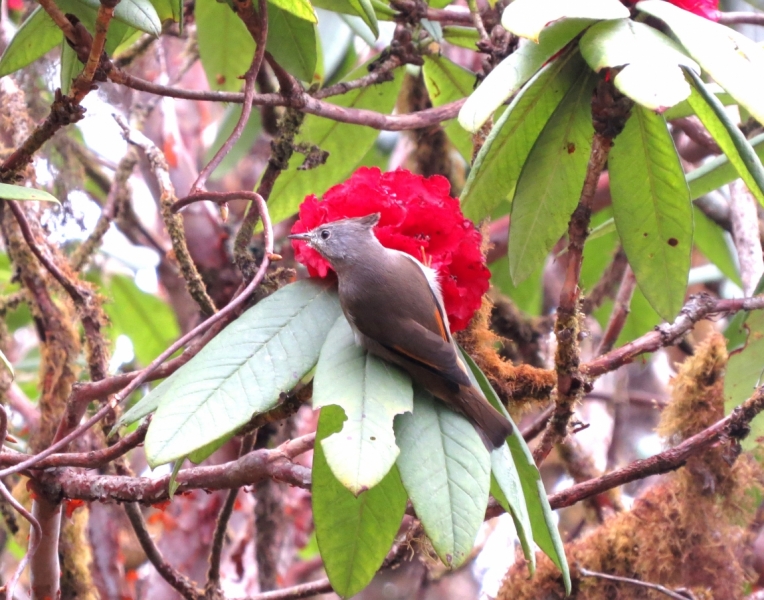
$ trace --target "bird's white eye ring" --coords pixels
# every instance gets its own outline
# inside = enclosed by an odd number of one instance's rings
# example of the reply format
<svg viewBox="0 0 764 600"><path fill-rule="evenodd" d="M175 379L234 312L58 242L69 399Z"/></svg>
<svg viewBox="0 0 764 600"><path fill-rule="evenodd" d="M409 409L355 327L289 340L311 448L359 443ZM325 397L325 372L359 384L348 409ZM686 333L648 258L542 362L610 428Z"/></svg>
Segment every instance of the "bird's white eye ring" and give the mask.
<svg viewBox="0 0 764 600"><path fill-rule="evenodd" d="M330 238L331 236L331 232L327 229L323 229L325 230L321 230L319 236L320 234L321 239L326 240Z"/></svg>

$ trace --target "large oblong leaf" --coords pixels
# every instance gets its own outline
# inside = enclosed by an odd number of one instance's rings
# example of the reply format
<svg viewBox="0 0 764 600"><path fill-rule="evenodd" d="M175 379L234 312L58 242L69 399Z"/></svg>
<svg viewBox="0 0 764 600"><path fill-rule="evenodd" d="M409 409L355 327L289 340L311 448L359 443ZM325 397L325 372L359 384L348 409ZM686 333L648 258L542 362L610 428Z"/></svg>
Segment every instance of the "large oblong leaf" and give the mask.
<svg viewBox="0 0 764 600"><path fill-rule="evenodd" d="M504 101L515 93L538 72L541 67L563 48L592 21L573 19L553 25L544 31L538 44L530 42L524 44L497 65L468 99L460 110L458 118L462 127L468 131L477 132L488 119Z"/></svg>
<svg viewBox="0 0 764 600"><path fill-rule="evenodd" d="M401 451L397 463L402 481L417 514L440 559L452 569L461 565L469 556L479 529L485 517L490 485L490 456L473 425L464 417L454 412L443 403L415 385L414 412L398 416L395 421L396 439Z"/></svg>
<svg viewBox="0 0 764 600"><path fill-rule="evenodd" d="M686 178L690 189L690 197L694 200L733 181L738 178L738 172L726 155L720 155L708 161L698 168L688 173ZM764 160L764 134L760 134L748 141L761 161Z"/></svg>
<svg viewBox="0 0 764 600"><path fill-rule="evenodd" d="M292 14L297 17L312 23L317 23L318 21L314 10L309 0L270 0L271 4L278 7L283 10Z"/></svg>
<svg viewBox="0 0 764 600"><path fill-rule="evenodd" d="M312 469L312 507L318 545L325 569L334 590L343 598L350 597L364 588L374 576L384 560L393 542L405 512L407 497L395 465L376 486L356 496L337 480L328 465L321 442L337 432L342 425L342 411L333 406L323 407L319 417Z"/></svg>
<svg viewBox="0 0 764 600"><path fill-rule="evenodd" d="M571 215L579 201L589 160L594 132L591 113L591 98L594 88L594 75L587 68L580 73L577 81L571 88L552 116L534 145L521 173L512 203L508 251L512 279L516 285L536 270L565 231Z"/></svg>
<svg viewBox="0 0 764 600"><path fill-rule="evenodd" d="M56 198L47 192L43 190L12 184L0 183L0 198L7 200L26 201L42 201L60 204Z"/></svg>
<svg viewBox="0 0 764 600"><path fill-rule="evenodd" d="M24 21L16 32L0 58L0 77L10 74L26 66L46 54L62 41L63 34L43 8L38 6Z"/></svg>
<svg viewBox="0 0 764 600"><path fill-rule="evenodd" d="M455 101L470 95L475 83L475 74L451 61L443 56L433 56L425 55L422 70L425 85L432 103L435 107ZM461 127L457 121L453 119L442 124L447 135L456 148L467 162L471 162L473 148L471 135Z"/></svg>
<svg viewBox="0 0 764 600"><path fill-rule="evenodd" d="M522 489L524 503L533 533L533 540L561 571L567 595L571 593L571 582L569 566L565 555L563 542L558 530L554 513L550 505L540 474L529 449L521 433L513 422L513 430L507 440L513 466L517 473ZM505 453L495 449L492 455L492 468L497 488L506 495L504 499L499 495L495 496L505 509L509 510L517 524L521 514L515 515L521 508L521 501L516 495L513 484L501 480L497 474L507 467ZM468 354L462 351L462 355L470 368L473 380L477 383L487 399L509 419L511 418L485 376ZM504 504L505 498L508 502L509 508ZM518 535L522 530L518 527Z"/></svg>
<svg viewBox="0 0 764 600"><path fill-rule="evenodd" d="M692 71L687 72L693 84L693 89L688 101L695 113L728 158L753 195L757 198L760 203L764 205L764 168L754 149L737 126L731 120L724 107L714 94L707 90L702 80Z"/></svg>
<svg viewBox="0 0 764 600"><path fill-rule="evenodd" d="M477 222L489 215L500 204L513 196L517 181L534 144L551 116L585 66L577 52L571 52L559 57L541 69L527 85L519 92L494 126L474 162L460 199L464 215Z"/></svg>
<svg viewBox="0 0 764 600"><path fill-rule="evenodd" d="M553 22L564 19L580 19L597 20L620 19L629 18L629 10L617 0L515 0L504 11L502 17L502 25L511 33L537 41L543 29Z"/></svg>
<svg viewBox="0 0 764 600"><path fill-rule="evenodd" d="M242 21L226 3L220 3L213 0L197 0L194 10L197 27L197 36L200 59L206 75L210 89L224 91L239 91L243 84L241 78L249 68L255 51L255 42Z"/></svg>
<svg viewBox="0 0 764 600"><path fill-rule="evenodd" d="M645 0L637 4L637 9L658 18L666 23L689 53L711 77L725 89L760 122L764 122L764 49L738 32L660 0Z"/></svg>
<svg viewBox="0 0 764 600"><path fill-rule="evenodd" d="M289 285L261 301L222 331L190 361L144 399L149 404L152 396L162 392L159 404L146 437L145 448L148 461L153 466L176 460L231 433L246 423L253 414L266 411L277 403L280 394L292 388L315 364L325 338L341 311L334 286L324 281L306 280Z"/></svg>
<svg viewBox="0 0 764 600"><path fill-rule="evenodd" d="M295 144L305 144L309 147L315 145L329 153L326 163L310 170L298 170L295 163L300 159L294 155L290 162L291 167L277 179L269 201L269 209L272 221L278 222L296 213L300 204L308 194L314 194L319 197L329 188L349 176L372 146L379 135L377 131L364 126L343 123L312 115L306 115L300 133L295 140ZM393 81L354 90L330 100L338 106L368 109L386 113L393 109L403 80L403 69L397 69ZM347 80L352 80L368 72L364 65L348 76Z"/></svg>
<svg viewBox="0 0 764 600"><path fill-rule="evenodd" d="M317 36L315 24L298 17L269 2L268 7L268 37L266 48L283 68L300 80L312 83L317 63ZM251 61L251 55L247 60Z"/></svg>
<svg viewBox="0 0 764 600"><path fill-rule="evenodd" d="M313 408L337 405L343 410L346 418L339 432L322 438L321 444L326 460L335 476L348 490L357 495L377 485L389 472L399 453L393 429L394 415L413 410L413 389L409 376L397 367L369 353L355 342L355 335L346 318L340 315L322 347L314 377Z"/></svg>
<svg viewBox="0 0 764 600"><path fill-rule="evenodd" d="M672 106L689 97L690 88L680 67L684 66L699 72L699 66L686 55L678 44L654 28L630 19L620 19L597 23L588 29L581 39L579 45L582 55L592 69L598 72L607 67L623 67L614 79L615 86L623 93L642 105L655 110Z"/></svg>
<svg viewBox="0 0 764 600"><path fill-rule="evenodd" d="M640 288L657 313L667 321L672 321L683 304L689 272L693 230L692 209L687 184L674 144L663 117L636 105L622 133L618 136L609 156L609 171L615 223L625 251Z"/></svg>

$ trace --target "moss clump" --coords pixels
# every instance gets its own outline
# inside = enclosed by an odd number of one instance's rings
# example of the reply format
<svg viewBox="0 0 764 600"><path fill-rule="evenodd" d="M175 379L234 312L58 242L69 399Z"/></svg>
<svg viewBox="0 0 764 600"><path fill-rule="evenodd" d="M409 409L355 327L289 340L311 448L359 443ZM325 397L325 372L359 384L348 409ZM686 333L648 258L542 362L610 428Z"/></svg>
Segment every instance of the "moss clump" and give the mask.
<svg viewBox="0 0 764 600"><path fill-rule="evenodd" d="M581 576L579 566L594 571L663 585L671 589L687 588L699 599L723 598L728 599L742 598L746 584L753 578L747 568L750 551L744 524L753 518L756 508L751 488L761 488L762 474L757 462L745 454L732 463L724 447L713 447L691 458L687 467L668 475L635 501L632 510L616 515L585 537L566 545L566 554L571 567L574 587L572 597L590 600L621 598L664 599L664 594L640 586ZM705 429L723 416L723 375L727 357L723 337L716 335L698 347L695 355L684 363L674 382L671 404L664 410L658 430L667 440L677 443ZM514 600L565 597L560 574L547 558L539 556L537 574L529 580L526 565L515 565L509 570L497 600Z"/></svg>

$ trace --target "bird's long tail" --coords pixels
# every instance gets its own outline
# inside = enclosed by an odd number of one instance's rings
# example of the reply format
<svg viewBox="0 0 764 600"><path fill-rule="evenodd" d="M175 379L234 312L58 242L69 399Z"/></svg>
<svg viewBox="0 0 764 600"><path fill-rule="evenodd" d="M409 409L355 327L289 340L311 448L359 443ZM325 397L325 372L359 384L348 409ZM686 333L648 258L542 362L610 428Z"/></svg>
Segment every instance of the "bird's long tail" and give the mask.
<svg viewBox="0 0 764 600"><path fill-rule="evenodd" d="M452 398L456 409L467 417L474 425L489 450L501 447L512 431L512 425L509 420L490 404L475 387L461 385L458 398Z"/></svg>

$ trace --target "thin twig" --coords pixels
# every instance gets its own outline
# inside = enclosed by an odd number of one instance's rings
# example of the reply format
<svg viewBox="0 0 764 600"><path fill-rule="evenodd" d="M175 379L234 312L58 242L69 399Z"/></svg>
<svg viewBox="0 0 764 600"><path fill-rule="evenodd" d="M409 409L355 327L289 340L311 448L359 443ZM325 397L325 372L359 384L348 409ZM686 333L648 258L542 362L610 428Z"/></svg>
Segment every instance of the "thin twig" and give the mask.
<svg viewBox="0 0 764 600"><path fill-rule="evenodd" d="M230 490L218 517L211 547L209 561L208 578L206 586L206 590L217 590L220 586L220 566L222 554L223 543L224 543L229 521L233 511L240 488L237 487ZM256 435L253 433L247 435L242 439L239 454L240 458L251 451L254 445Z"/></svg>
<svg viewBox="0 0 764 600"><path fill-rule="evenodd" d="M206 287L189 251L187 246L183 224L183 220L172 212L172 207L177 201L173 184L170 177L169 166L163 153L155 144L142 133L129 126L125 120L118 114L113 114L114 118L122 130L125 141L142 149L149 162L160 189L160 205L162 217L170 237L175 257L178 262L189 293L206 315L213 315L217 310L212 300L207 293Z"/></svg>
<svg viewBox="0 0 764 600"><path fill-rule="evenodd" d="M131 502L125 502L124 508L130 522L138 540L147 558L166 582L185 598L189 600L199 600L202 596L202 592L196 589L192 582L170 565L164 558L151 537L138 504Z"/></svg>
<svg viewBox="0 0 764 600"><path fill-rule="evenodd" d="M720 15L719 23L726 25L745 24L760 25L764 25L764 13L744 12L721 12Z"/></svg>
<svg viewBox="0 0 764 600"><path fill-rule="evenodd" d="M266 0L258 0L258 26L255 38L256 50L251 65L244 77L244 94L242 112L231 134L207 165L202 169L193 185L192 183L190 195L200 191L205 187L208 178L239 139L250 117L255 93L255 83L262 64L265 51L268 28L267 5Z"/></svg>
<svg viewBox="0 0 764 600"><path fill-rule="evenodd" d="M16 465L0 470L0 478L19 472L34 466L40 461L57 452L92 427L107 415L114 410L154 373L166 359L199 335L206 332L219 322L223 321L233 314L245 303L264 277L270 262L270 257L273 253L273 231L265 202L260 197L258 201L265 233L265 245L266 253L254 278L227 306L206 320L172 344L163 352L145 369L135 376L125 388L111 399L89 419L60 440L33 457Z"/></svg>
<svg viewBox="0 0 764 600"><path fill-rule="evenodd" d="M32 529L32 533L27 553L23 557L5 587L6 597L12 600L14 596L15 585L26 567L30 559L35 553L42 539L42 529L40 524L37 519L18 502L0 479L0 495L18 512L29 522ZM8 423L7 414L4 407L0 404L0 448L4 445L7 434L7 427Z"/></svg>
<svg viewBox="0 0 764 600"><path fill-rule="evenodd" d="M642 587L660 592L669 597L680 600L688 600L688 596L677 593L659 584L652 583L630 578L612 575L604 573L589 570L579 565L577 569L581 576L598 578L621 583Z"/></svg>
<svg viewBox="0 0 764 600"><path fill-rule="evenodd" d="M96 73L100 65L104 51L108 29L116 8L120 0L101 0L96 17L94 35L87 60L84 69L74 80L71 90L74 101L80 103L91 90Z"/></svg>
<svg viewBox="0 0 764 600"><path fill-rule="evenodd" d="M243 600L298 600L332 592L333 588L327 578L312 582L301 584L287 588L262 593L242 599Z"/></svg>
<svg viewBox="0 0 764 600"><path fill-rule="evenodd" d="M633 271L627 264L621 283L609 320L599 345L595 352L595 356L599 356L610 351L615 344L624 326L629 313L632 297L636 287L636 279Z"/></svg>
<svg viewBox="0 0 764 600"><path fill-rule="evenodd" d="M752 295L764 271L764 258L759 233L759 221L757 211L758 203L743 181L739 179L730 184L729 202L733 241L739 258L740 272L745 295Z"/></svg>

